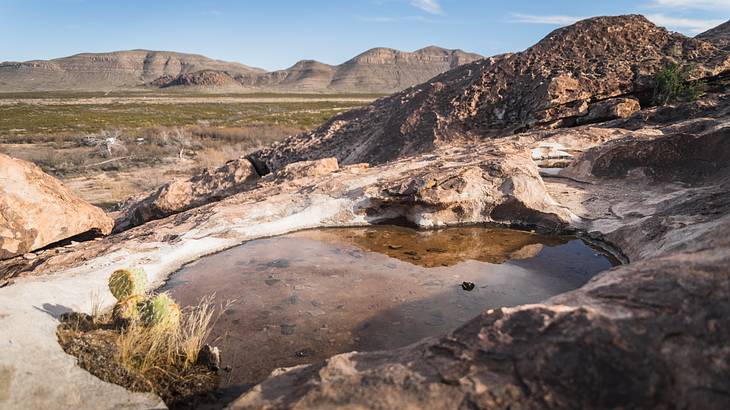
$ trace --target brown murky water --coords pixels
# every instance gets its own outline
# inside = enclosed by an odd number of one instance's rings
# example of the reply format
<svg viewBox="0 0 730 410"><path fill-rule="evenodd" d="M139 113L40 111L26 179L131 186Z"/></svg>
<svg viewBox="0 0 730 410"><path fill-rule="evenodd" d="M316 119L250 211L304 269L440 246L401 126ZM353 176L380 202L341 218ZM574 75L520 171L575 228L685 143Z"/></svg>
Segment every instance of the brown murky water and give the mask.
<svg viewBox="0 0 730 410"><path fill-rule="evenodd" d="M272 369L318 361L340 352L388 349L408 345L425 337L442 335L489 308L534 303L581 286L595 274L612 266L611 260L579 239L563 236L545 236L519 231L478 227L451 228L437 231L423 231L391 226L313 230L267 239L255 240L190 264L174 275L162 290L169 291L183 306L197 303L202 296L215 293L218 301L237 299L236 304L220 318L213 331L214 342L222 349L224 365L232 366L230 373L223 373L224 388L233 396L267 376ZM461 288L464 281L476 283L472 292Z"/></svg>

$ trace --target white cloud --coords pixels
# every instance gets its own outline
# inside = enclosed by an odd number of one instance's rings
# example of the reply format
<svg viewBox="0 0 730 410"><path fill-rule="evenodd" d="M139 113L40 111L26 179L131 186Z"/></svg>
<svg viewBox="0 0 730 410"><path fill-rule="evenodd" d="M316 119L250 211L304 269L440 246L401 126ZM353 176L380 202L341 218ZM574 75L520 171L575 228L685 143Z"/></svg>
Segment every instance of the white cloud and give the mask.
<svg viewBox="0 0 730 410"><path fill-rule="evenodd" d="M730 10L730 0L652 0L649 6L682 9L692 9L715 10Z"/></svg>
<svg viewBox="0 0 730 410"><path fill-rule="evenodd" d="M668 16L661 14L650 14L645 17L659 26L663 26L680 31L686 31L692 33L700 33L723 23L725 20L710 20L700 19L680 18Z"/></svg>
<svg viewBox="0 0 730 410"><path fill-rule="evenodd" d="M565 25L569 25L585 18L585 17L562 15L537 15L517 13L512 13L512 17L511 22L535 24L539 24L556 25L560 26Z"/></svg>
<svg viewBox="0 0 730 410"><path fill-rule="evenodd" d="M442 14L442 9L440 5L437 0L410 0L410 5L420 9L428 13L433 14Z"/></svg>

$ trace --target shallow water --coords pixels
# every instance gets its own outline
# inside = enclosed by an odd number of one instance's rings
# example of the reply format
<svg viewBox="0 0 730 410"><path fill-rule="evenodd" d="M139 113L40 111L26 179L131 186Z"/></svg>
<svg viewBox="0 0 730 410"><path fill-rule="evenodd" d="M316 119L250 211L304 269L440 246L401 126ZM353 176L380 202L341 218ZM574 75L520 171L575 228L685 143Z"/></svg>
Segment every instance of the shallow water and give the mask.
<svg viewBox="0 0 730 410"><path fill-rule="evenodd" d="M575 237L539 235L521 231L475 227L452 228L436 231L418 231L402 227L381 226L377 227L311 230L268 239L255 240L188 265L174 275L162 290L167 291L184 306L196 304L201 297L214 293L219 302L236 298L235 304L221 316L213 331L214 343L222 349L224 365L233 366L231 371L223 374L223 384L234 396L247 386L260 381L276 368L318 361L341 352L389 349L408 345L425 337L442 335L489 308L534 303L581 286L595 274L613 266L610 259ZM476 283L474 290L466 292L460 285L465 281Z"/></svg>

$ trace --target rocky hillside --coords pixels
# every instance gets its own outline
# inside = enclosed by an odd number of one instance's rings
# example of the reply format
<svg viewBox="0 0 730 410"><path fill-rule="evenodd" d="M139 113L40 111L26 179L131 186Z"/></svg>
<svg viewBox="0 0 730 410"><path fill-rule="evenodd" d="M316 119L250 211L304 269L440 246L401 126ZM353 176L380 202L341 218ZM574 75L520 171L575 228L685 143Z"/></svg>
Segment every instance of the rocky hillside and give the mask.
<svg viewBox="0 0 730 410"><path fill-rule="evenodd" d="M730 52L730 20L718 26L700 34L695 37L695 38L712 43L718 47Z"/></svg>
<svg viewBox="0 0 730 410"><path fill-rule="evenodd" d="M215 60L199 55L160 51L137 50L103 53L86 53L50 60L36 60L24 62L8 62L0 63L0 92L23 91L78 90L89 91L136 87L156 80L161 77L172 78L204 70L223 71L238 75L264 72L263 70L246 66L242 64Z"/></svg>
<svg viewBox="0 0 730 410"><path fill-rule="evenodd" d="M0 92L56 90L103 90L138 87L199 89L209 91L350 92L386 93L399 91L463 64L480 59L479 55L458 50L448 50L436 47L428 47L414 52L405 52L384 48L372 49L338 66L333 66L310 60L300 61L288 69L270 72L235 63L212 60L202 56L178 53L138 50L96 54L87 53L48 61L8 62L0 64Z"/></svg>
<svg viewBox="0 0 730 410"><path fill-rule="evenodd" d="M659 28L639 14L614 17L597 17L555 30L535 45L520 53L501 55L466 64L432 79L428 82L379 100L368 106L339 115L312 132L290 138L252 156L259 168L275 170L290 162L334 156L344 164L360 162L380 163L404 156L426 152L448 144L473 141L532 129L566 127L629 115L643 106L651 105L654 73L671 60L693 66L697 77L713 77L730 70L730 57L710 43Z"/></svg>

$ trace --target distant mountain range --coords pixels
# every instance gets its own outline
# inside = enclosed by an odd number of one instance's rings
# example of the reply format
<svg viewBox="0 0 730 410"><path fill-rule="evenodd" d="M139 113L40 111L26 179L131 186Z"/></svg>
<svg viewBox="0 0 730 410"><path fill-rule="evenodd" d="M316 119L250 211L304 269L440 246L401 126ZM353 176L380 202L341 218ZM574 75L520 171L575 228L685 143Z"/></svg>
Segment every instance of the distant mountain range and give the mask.
<svg viewBox="0 0 730 410"><path fill-rule="evenodd" d="M303 60L287 69L270 72L238 63L210 59L200 55L161 51L135 50L104 53L84 53L58 59L0 63L0 92L41 91L105 91L119 89L165 88L228 92L265 91L292 92L345 92L392 93L423 82L452 68L483 58L477 54L431 46L410 53L387 48L373 48L340 65L330 65L311 60Z"/></svg>

